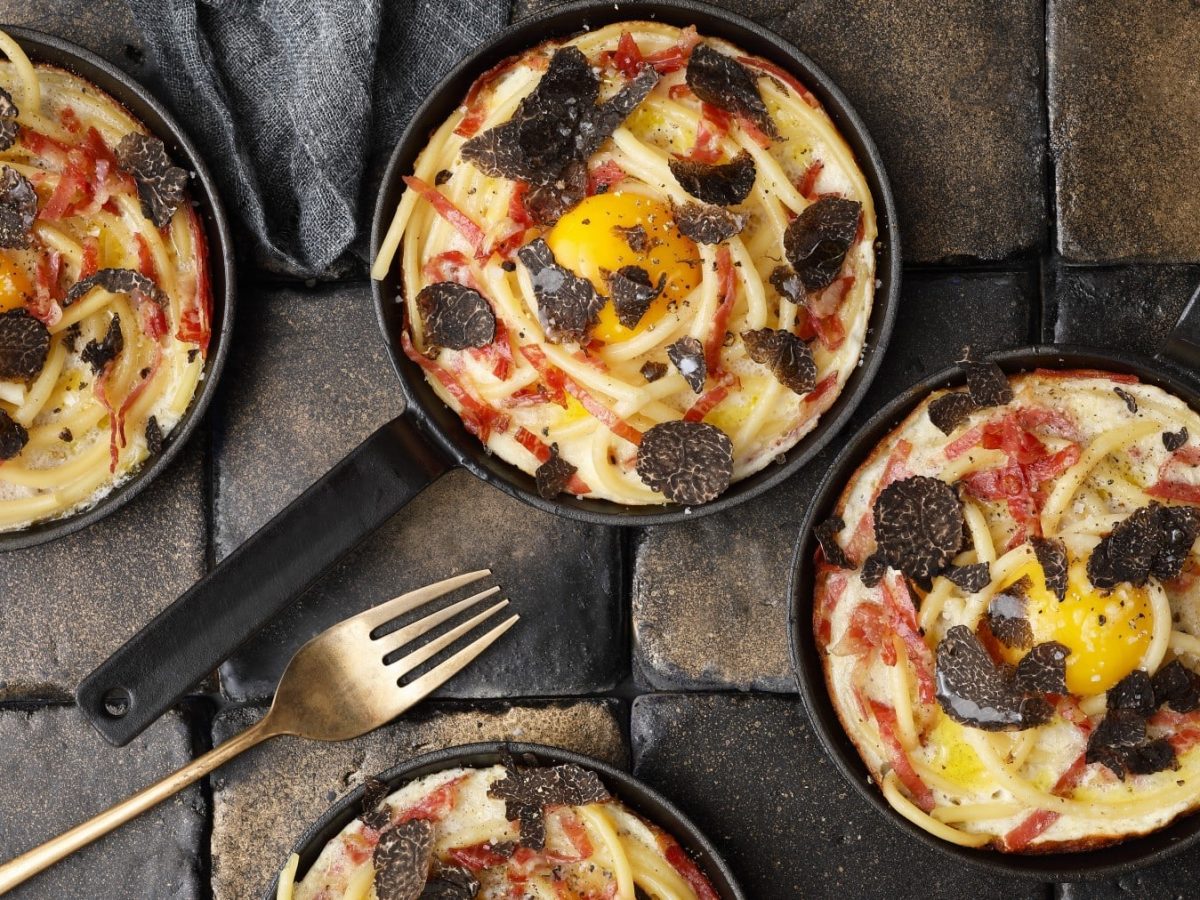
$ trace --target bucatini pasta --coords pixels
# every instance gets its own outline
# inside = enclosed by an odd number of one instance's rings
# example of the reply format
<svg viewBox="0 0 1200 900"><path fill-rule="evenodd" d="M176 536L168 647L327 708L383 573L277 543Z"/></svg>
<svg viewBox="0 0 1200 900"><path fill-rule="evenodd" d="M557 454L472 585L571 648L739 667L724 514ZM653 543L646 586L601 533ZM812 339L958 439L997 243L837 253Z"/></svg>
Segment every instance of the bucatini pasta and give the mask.
<svg viewBox="0 0 1200 900"><path fill-rule="evenodd" d="M411 175L372 271L378 280L399 266L406 317L403 346L441 397L490 451L535 476L546 498L563 491L630 504L703 503L777 458L813 429L856 367L865 339L875 286L876 218L870 191L850 149L812 94L794 76L725 42L657 22L625 22L539 46L501 63L479 78L457 111L432 134Z"/></svg>
<svg viewBox="0 0 1200 900"><path fill-rule="evenodd" d="M110 97L85 80L62 69L31 63L11 36L0 36L0 185L0 531L17 530L88 507L132 473L162 445L189 406L201 378L209 339L211 303L204 228L186 198L187 173L171 163L161 142Z"/></svg>

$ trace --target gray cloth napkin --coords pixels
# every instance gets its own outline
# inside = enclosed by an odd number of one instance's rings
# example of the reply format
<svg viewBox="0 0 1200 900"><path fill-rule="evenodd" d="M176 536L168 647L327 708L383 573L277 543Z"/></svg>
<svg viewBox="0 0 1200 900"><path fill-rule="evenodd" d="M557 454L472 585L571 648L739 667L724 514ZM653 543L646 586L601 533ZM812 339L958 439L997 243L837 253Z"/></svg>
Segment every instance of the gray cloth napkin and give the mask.
<svg viewBox="0 0 1200 900"><path fill-rule="evenodd" d="M325 272L351 250L363 251L380 170L409 117L444 73L508 20L507 0L126 0L143 32L167 101L215 173L231 216L239 216L252 241L256 263L274 272L311 278Z"/></svg>

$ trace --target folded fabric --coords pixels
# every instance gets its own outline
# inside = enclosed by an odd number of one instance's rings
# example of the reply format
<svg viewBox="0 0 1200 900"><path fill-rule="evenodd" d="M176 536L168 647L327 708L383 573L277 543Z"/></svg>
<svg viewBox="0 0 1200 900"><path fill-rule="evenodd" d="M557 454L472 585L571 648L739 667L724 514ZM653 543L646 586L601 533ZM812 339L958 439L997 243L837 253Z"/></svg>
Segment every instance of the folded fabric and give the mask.
<svg viewBox="0 0 1200 900"><path fill-rule="evenodd" d="M239 217L252 243L256 263L272 271L299 277L316 277L353 250L362 256L380 168L410 116L446 71L507 22L509 4L503 0L127 0L143 33L165 98L217 177L230 215Z"/></svg>

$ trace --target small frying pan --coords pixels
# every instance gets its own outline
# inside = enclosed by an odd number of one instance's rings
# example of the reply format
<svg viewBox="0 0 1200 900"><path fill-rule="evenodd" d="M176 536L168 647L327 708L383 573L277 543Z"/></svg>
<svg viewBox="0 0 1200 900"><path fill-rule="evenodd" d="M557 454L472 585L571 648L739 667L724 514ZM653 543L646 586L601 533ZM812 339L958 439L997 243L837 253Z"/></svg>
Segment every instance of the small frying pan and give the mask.
<svg viewBox="0 0 1200 900"><path fill-rule="evenodd" d="M539 497L532 477L490 454L427 384L422 372L402 353L400 287L396 272L374 286L374 298L382 331L406 399L406 413L384 426L85 679L76 694L82 711L102 734L116 745L128 742L315 581L318 576L438 478L455 467L465 467L482 480L536 508L588 523L623 526L673 523L728 509L762 493L800 469L834 436L858 404L877 370L891 330L899 295L900 259L894 202L876 147L843 95L809 59L774 34L737 15L688 0L621 4L608 1L559 6L507 29L454 69L414 116L401 139L384 177L373 225L372 252L376 253L404 188L402 182L430 135L456 108L476 77L503 59L546 40L629 18L657 19L727 39L798 74L822 102L856 154L876 202L879 222L878 285L862 362L814 431L786 454L783 462L735 484L718 500L690 511L678 506L628 506L567 496L551 501Z"/></svg>
<svg viewBox="0 0 1200 900"><path fill-rule="evenodd" d="M958 860L1001 874L1064 882L1116 876L1156 862L1195 844L1200 837L1200 815L1191 815L1149 835L1099 849L1081 852L1022 855L962 847L943 841L904 819L886 801L842 726L829 695L813 629L813 603L815 527L831 515L847 482L880 442L935 389L962 387L965 378L956 366L939 372L906 390L870 420L849 442L834 462L808 508L795 553L789 589L791 648L803 698L819 739L843 775L878 812L914 838ZM1099 369L1136 376L1144 383L1155 385L1181 398L1194 410L1200 411L1200 392L1196 387L1195 373L1200 370L1200 293L1196 291L1161 352L1153 359L1129 353L1070 346L1038 346L1007 351L991 356L1009 375L1033 369Z"/></svg>
<svg viewBox="0 0 1200 900"><path fill-rule="evenodd" d="M235 254L224 211L213 179L191 140L163 106L137 81L83 48L64 40L24 28L5 27L34 63L51 64L80 76L105 91L166 144L168 154L178 165L195 174L187 187L206 231L213 301L211 341L202 381L187 411L170 435L164 451L144 464L141 469L97 503L79 513L37 524L23 530L0 532L0 552L31 547L71 534L108 516L128 503L173 461L197 427L213 397L228 351L232 329L235 297Z"/></svg>
<svg viewBox="0 0 1200 900"><path fill-rule="evenodd" d="M572 764L596 772L612 794L633 810L674 837L686 850L707 877L721 900L745 900L746 896L736 882L727 865L701 831L666 799L627 773L594 759L565 750L527 743L485 742L448 748L423 755L399 765L378 776L393 791L418 778L455 767L491 767L511 755L520 765L549 766ZM327 843L360 814L363 786L344 797L327 810L298 841L293 850L300 858L296 877L298 881L305 876ZM262 899L271 900L276 896L278 875Z"/></svg>

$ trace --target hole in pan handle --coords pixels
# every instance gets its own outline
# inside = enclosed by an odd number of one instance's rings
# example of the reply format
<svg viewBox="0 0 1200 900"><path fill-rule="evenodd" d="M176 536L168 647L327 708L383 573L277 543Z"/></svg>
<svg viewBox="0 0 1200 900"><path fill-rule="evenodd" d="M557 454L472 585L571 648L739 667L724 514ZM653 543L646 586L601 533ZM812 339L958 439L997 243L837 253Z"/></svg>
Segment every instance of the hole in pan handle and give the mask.
<svg viewBox="0 0 1200 900"><path fill-rule="evenodd" d="M1200 287L1198 287L1188 302L1167 340L1161 354L1177 363L1194 372L1200 372Z"/></svg>
<svg viewBox="0 0 1200 900"><path fill-rule="evenodd" d="M243 643L303 593L324 572L454 465L431 447L405 415L385 424L225 559L219 566L183 594L82 681L75 695L84 715L109 743L122 746L143 731Z"/></svg>

